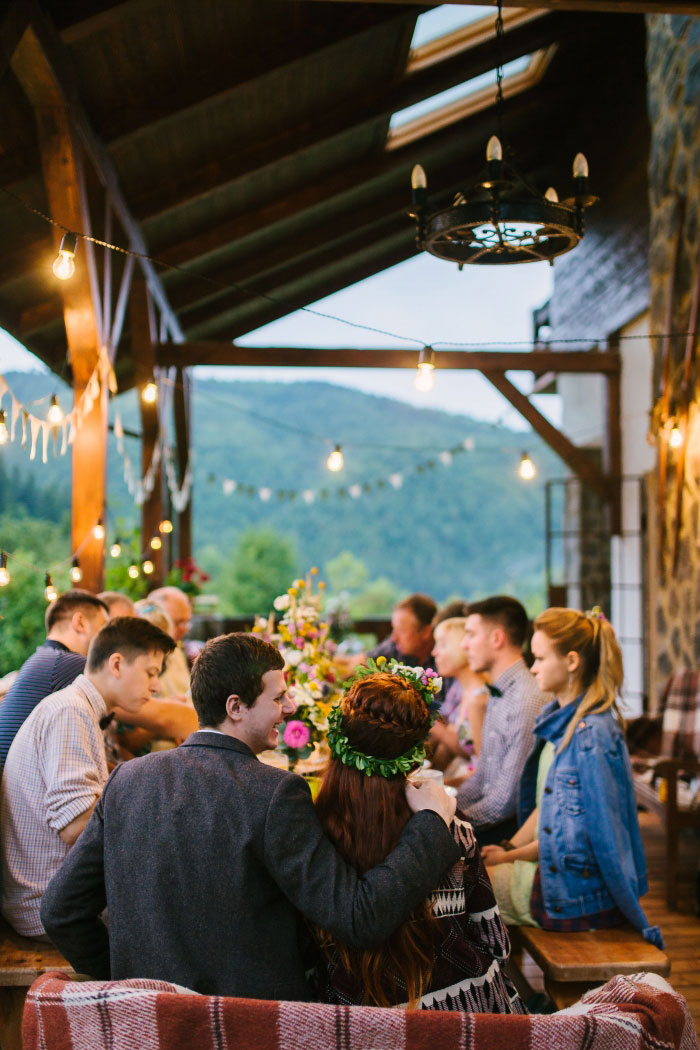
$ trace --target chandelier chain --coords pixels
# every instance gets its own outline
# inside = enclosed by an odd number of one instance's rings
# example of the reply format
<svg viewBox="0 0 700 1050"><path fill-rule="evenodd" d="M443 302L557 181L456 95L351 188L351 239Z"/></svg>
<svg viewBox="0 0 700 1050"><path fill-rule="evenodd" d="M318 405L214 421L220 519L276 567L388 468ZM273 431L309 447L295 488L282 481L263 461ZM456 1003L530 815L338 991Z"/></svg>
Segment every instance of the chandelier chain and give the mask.
<svg viewBox="0 0 700 1050"><path fill-rule="evenodd" d="M502 1L498 0L498 10L495 24L496 36L497 63L496 78L496 111L498 134L499 139L503 144L503 109L504 99L502 86L504 73L503 68L503 46L504 28L502 14Z"/></svg>

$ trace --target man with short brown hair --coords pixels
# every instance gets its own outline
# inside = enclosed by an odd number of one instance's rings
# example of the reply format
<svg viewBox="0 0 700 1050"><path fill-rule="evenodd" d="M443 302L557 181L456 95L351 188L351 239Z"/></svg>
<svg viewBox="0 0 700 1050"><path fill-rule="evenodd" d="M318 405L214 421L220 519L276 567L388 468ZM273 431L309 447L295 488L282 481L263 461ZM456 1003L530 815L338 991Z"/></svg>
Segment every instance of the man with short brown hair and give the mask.
<svg viewBox="0 0 700 1050"><path fill-rule="evenodd" d="M392 634L368 654L372 659L382 655L389 659L394 658L403 663L433 668L432 651L434 644L432 622L437 610L436 603L428 595L417 593L404 598L394 606L392 613Z"/></svg>

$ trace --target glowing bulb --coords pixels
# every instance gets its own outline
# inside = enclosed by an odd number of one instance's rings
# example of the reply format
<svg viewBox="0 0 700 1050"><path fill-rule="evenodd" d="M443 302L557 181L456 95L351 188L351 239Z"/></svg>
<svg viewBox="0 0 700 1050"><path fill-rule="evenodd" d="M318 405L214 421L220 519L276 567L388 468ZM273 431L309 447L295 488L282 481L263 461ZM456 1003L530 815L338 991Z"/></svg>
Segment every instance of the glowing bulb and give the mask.
<svg viewBox="0 0 700 1050"><path fill-rule="evenodd" d="M337 472L343 468L344 464L344 459L342 451L339 445L336 445L334 449L327 458L327 466L330 471Z"/></svg>
<svg viewBox="0 0 700 1050"><path fill-rule="evenodd" d="M93 528L93 536L95 540L102 541L105 535L105 530L103 525L101 519Z"/></svg>
<svg viewBox="0 0 700 1050"><path fill-rule="evenodd" d="M489 162L502 160L502 146L500 141L497 136L492 135L487 144L486 157L487 161Z"/></svg>
<svg viewBox="0 0 700 1050"><path fill-rule="evenodd" d="M83 575L82 569L79 566L77 558L74 558L69 574L70 578L73 583L78 583L82 581Z"/></svg>
<svg viewBox="0 0 700 1050"><path fill-rule="evenodd" d="M6 586L10 583L11 579L9 571L7 569L7 555L3 551L0 555L0 586Z"/></svg>
<svg viewBox="0 0 700 1050"><path fill-rule="evenodd" d="M45 573L45 588L44 595L47 602L53 602L57 597L57 592L55 588L50 573Z"/></svg>
<svg viewBox="0 0 700 1050"><path fill-rule="evenodd" d="M412 168L411 179L411 188L414 190L427 188L427 179L426 174L421 165L417 164Z"/></svg>
<svg viewBox="0 0 700 1050"><path fill-rule="evenodd" d="M63 413L58 402L57 395L53 394L47 417L52 424L59 424L63 418Z"/></svg>
<svg viewBox="0 0 700 1050"><path fill-rule="evenodd" d="M62 239L58 254L52 265L52 269L55 276L59 279L66 280L72 277L75 271L75 254L77 246L77 238L74 234L66 233Z"/></svg>
<svg viewBox="0 0 700 1050"><path fill-rule="evenodd" d="M112 558L118 558L121 553L121 546L118 540L111 545L110 550L110 554Z"/></svg>
<svg viewBox="0 0 700 1050"><path fill-rule="evenodd" d="M534 464L527 452L524 452L521 457L519 468L519 475L524 480L532 480L536 474L536 469Z"/></svg>
<svg viewBox="0 0 700 1050"><path fill-rule="evenodd" d="M142 390L141 395L143 402L147 404L154 404L157 400L157 387L155 381L149 381Z"/></svg>
<svg viewBox="0 0 700 1050"><path fill-rule="evenodd" d="M162 541L159 535L154 535L150 541L150 545L153 550L158 550L162 548Z"/></svg>
<svg viewBox="0 0 700 1050"><path fill-rule="evenodd" d="M0 445L6 444L9 438L9 434L6 423L6 414L4 410L0 409Z"/></svg>
<svg viewBox="0 0 700 1050"><path fill-rule="evenodd" d="M589 174L588 163L586 158L583 153L580 152L576 154L573 163L573 176L576 178L587 178Z"/></svg>
<svg viewBox="0 0 700 1050"><path fill-rule="evenodd" d="M159 524L159 532L162 534L167 534L172 533L173 529L173 523L168 519L163 519Z"/></svg>
<svg viewBox="0 0 700 1050"><path fill-rule="evenodd" d="M682 446L683 442L683 436L681 430L675 425L670 432L669 445L672 448L678 448Z"/></svg>
<svg viewBox="0 0 700 1050"><path fill-rule="evenodd" d="M128 569L128 574L131 579L136 579L139 575L139 570L137 565L131 564Z"/></svg>
<svg viewBox="0 0 700 1050"><path fill-rule="evenodd" d="M145 575L151 575L154 571L154 563L149 559L145 559L142 564L142 570Z"/></svg>
<svg viewBox="0 0 700 1050"><path fill-rule="evenodd" d="M427 363L420 363L414 381L414 385L416 389L422 392L428 392L432 390L434 386L434 365Z"/></svg>
<svg viewBox="0 0 700 1050"><path fill-rule="evenodd" d="M550 186L546 191L544 195L546 200L554 203L558 203L559 201L558 193L554 187Z"/></svg>

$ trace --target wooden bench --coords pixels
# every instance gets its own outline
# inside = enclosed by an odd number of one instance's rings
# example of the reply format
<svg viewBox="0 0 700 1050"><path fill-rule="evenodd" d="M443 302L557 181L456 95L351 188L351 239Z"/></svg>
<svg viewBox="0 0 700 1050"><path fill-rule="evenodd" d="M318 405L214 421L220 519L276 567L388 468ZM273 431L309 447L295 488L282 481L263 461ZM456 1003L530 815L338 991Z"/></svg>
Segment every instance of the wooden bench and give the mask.
<svg viewBox="0 0 700 1050"><path fill-rule="evenodd" d="M515 945L521 945L543 972L546 991L559 1010L576 1002L585 991L602 984L618 975L628 975L642 971L652 972L665 977L671 973L670 961L665 953L644 940L639 932L628 926L602 930L560 933L529 927L520 927L510 930Z"/></svg>
<svg viewBox="0 0 700 1050"><path fill-rule="evenodd" d="M49 971L60 971L75 977L72 967L53 945L18 935L4 920L0 919L0 1050L22 1050L21 1025L24 1003L28 989L37 977Z"/></svg>

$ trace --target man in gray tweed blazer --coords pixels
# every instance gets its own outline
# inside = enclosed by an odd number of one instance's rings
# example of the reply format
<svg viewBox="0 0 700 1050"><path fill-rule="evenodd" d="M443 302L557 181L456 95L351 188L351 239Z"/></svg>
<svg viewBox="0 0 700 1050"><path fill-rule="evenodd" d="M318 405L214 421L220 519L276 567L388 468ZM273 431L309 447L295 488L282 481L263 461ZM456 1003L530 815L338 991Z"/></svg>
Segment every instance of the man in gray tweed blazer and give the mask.
<svg viewBox="0 0 700 1050"><path fill-rule="evenodd" d="M385 940L419 902L429 896L446 870L458 860L458 851L448 827L455 803L433 784L406 788L412 815L395 850L379 865L360 878L323 835L306 782L300 777L258 762L256 754L277 744L277 727L294 708L286 693L282 657L276 648L252 635L232 634L208 642L192 671L192 696L201 728L175 750L152 754L116 767L87 826L47 889L40 912L46 932L77 970L96 979L151 978L174 982L202 993L264 999L303 1000L313 997L304 975L301 915L350 945L369 948ZM108 907L109 930L99 917Z"/></svg>

